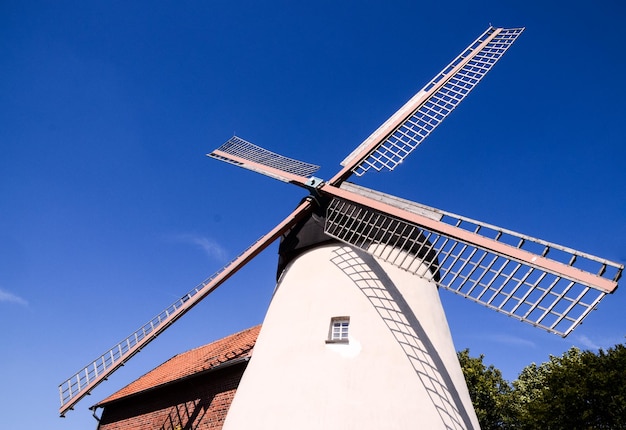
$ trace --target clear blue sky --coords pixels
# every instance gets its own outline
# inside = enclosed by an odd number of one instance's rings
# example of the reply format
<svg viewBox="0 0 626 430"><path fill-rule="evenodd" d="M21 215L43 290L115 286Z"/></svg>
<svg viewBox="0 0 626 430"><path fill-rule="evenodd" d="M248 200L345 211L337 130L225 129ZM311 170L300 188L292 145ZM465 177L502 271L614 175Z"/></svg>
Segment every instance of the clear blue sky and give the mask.
<svg viewBox="0 0 626 430"><path fill-rule="evenodd" d="M63 419L57 417L59 383L137 328L229 260L282 219L304 195L300 189L204 157L234 133L268 149L323 166L319 176L329 179L349 152L491 24L505 27L526 26L527 30L476 90L410 158L391 174L367 174L360 184L625 263L626 259L626 106L625 7L623 1L524 1L508 2L322 1L44 2L3 0L0 4L0 327L0 408L3 428L88 429L97 427L87 408L175 354L261 322L274 285L277 247L272 247L138 355ZM511 380L529 362L542 362L574 345L584 348L608 347L624 341L626 292L617 290L568 339L562 339L442 292L456 346L483 355Z"/></svg>

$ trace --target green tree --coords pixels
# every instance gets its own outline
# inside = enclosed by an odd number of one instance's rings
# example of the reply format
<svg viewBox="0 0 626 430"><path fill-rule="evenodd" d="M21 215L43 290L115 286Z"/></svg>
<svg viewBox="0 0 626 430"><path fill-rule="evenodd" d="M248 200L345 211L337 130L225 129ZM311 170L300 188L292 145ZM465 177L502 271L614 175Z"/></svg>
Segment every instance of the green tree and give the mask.
<svg viewBox="0 0 626 430"><path fill-rule="evenodd" d="M581 351L576 348L572 348L559 357L551 355L548 361L538 366L534 363L523 369L517 380L513 382L513 392L510 397L512 408L511 422L515 423L515 428L524 429L545 429L549 430L564 429L626 429L626 346L618 345L605 351L601 350L596 354L590 351Z"/></svg>
<svg viewBox="0 0 626 430"><path fill-rule="evenodd" d="M491 365L487 366L483 363L484 355L477 357L470 357L468 348L457 353L458 358L462 368L472 401L475 410L482 430L503 429L512 428L510 420L512 413L510 401L512 388L502 376L501 371Z"/></svg>

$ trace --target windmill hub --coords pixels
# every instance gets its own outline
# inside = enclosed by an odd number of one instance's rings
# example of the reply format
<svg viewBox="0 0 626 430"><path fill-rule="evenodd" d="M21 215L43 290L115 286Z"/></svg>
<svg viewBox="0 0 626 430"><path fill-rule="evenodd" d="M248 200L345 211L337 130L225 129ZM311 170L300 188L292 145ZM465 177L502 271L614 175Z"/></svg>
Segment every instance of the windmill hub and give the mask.
<svg viewBox="0 0 626 430"><path fill-rule="evenodd" d="M320 178L313 176L312 176L306 181L305 185L307 188L313 192L321 187L324 183L324 181Z"/></svg>

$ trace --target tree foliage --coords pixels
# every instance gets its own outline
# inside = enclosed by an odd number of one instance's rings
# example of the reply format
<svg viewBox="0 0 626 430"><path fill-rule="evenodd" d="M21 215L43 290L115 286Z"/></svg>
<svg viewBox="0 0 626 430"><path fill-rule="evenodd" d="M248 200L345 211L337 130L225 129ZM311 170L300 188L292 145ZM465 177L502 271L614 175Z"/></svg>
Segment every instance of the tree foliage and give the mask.
<svg viewBox="0 0 626 430"><path fill-rule="evenodd" d="M521 371L517 379L511 385L503 379L499 370L483 364L483 357L471 358L467 349L459 353L459 358L482 429L517 429L524 430L545 429L549 430L566 429L626 429L626 345L620 344L605 351L601 349L596 353L572 348L560 356L550 356L548 361L540 365L530 364Z"/></svg>
<svg viewBox="0 0 626 430"><path fill-rule="evenodd" d="M456 354L459 359L476 413L482 430L500 429L505 428L505 420L511 413L509 404L510 394L512 390L507 381L503 378L500 370L496 369L493 365L487 366L483 363L484 356L474 357L470 357L468 348Z"/></svg>
<svg viewBox="0 0 626 430"><path fill-rule="evenodd" d="M626 429L626 346L618 345L606 351L601 350L597 353L572 348L560 357L550 356L549 360L539 366L533 364L523 369L517 380L513 382L513 401L517 408L517 418L523 429Z"/></svg>

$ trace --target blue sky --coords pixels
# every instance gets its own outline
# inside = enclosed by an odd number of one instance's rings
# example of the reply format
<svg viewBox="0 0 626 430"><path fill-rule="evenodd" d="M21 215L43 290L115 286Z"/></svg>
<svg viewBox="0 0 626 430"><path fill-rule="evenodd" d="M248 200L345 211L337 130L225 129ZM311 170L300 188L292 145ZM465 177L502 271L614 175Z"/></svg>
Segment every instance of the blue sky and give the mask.
<svg viewBox="0 0 626 430"><path fill-rule="evenodd" d="M523 35L463 104L393 173L366 174L360 184L624 263L626 259L626 109L625 6L619 1L414 2L410 1L226 2L44 2L0 1L0 298L0 402L5 428L85 429L97 426L87 408L173 355L261 322L274 285L277 247L273 246L154 342L63 419L57 417L59 383L127 335L220 267L281 220L304 195L302 190L203 156L234 134L277 152L323 166L318 176L329 179L341 160L488 26L527 27ZM584 348L608 347L624 341L626 295L618 289L569 337L564 340L442 292L456 347L483 355L511 380L530 362L542 362L574 345Z"/></svg>

